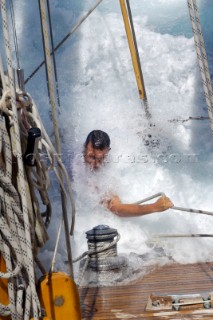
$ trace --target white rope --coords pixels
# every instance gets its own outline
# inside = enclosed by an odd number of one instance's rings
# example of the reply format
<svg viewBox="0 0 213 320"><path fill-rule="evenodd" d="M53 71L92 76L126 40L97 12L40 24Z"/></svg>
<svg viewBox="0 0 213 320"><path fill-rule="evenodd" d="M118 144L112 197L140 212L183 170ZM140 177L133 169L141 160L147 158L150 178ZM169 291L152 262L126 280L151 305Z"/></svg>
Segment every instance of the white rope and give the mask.
<svg viewBox="0 0 213 320"><path fill-rule="evenodd" d="M3 93L0 103L0 109L9 120L12 145L12 151L10 145L10 140L4 122L4 115L2 118L0 132L0 151L4 153L6 173L0 174L0 191L1 200L5 199L4 210L9 221L6 221L3 216L0 220L0 228L3 237L0 248L6 262L7 272L0 275L5 278L9 278L8 288L10 303L8 306L0 306L0 314L8 315L9 312L13 320L23 319L28 320L32 315L37 320L40 314L40 305L35 288L33 289L34 284L32 280L32 274L34 278L34 260L30 259L27 251L30 243L36 262L37 247L41 247L47 239L47 235L44 226L43 221L40 215L39 204L34 189L38 189L43 203L47 206L47 211L41 215L46 217L46 222L49 222L51 212L50 203L47 192L50 182L48 173L52 168L58 177L62 192L66 193L63 177L66 179L70 198L73 208L74 204L70 180L67 172L61 160L58 150L56 151L51 142L40 119L37 109L30 96L21 92L15 92L15 87L11 85ZM19 162L22 161L22 152L20 143L19 128L19 124L21 129L21 138L23 150L26 146L29 128L36 126L42 130L42 138L39 144L39 149L36 155L36 168L26 168L27 176L30 186L30 190L34 212L33 213L32 208L27 208L27 203L28 199L23 199L23 194L29 190L24 190L25 184L25 177L23 167L18 171L18 184L22 185L21 194L21 203L18 194L12 184L12 152ZM46 150L50 162L49 166L40 158L40 154ZM14 283L14 276L16 276L18 281L24 285L25 295L16 281ZM8 66L12 67L10 52L7 52ZM13 75L10 69L9 75L10 84L14 82ZM29 216L28 222L24 217L22 207ZM6 10L6 4L1 2L2 10ZM25 239L26 235L26 226L29 235L29 239ZM54 167L58 163L59 171ZM5 21L4 26L8 27ZM6 44L9 46L9 39ZM10 37L6 31L6 36ZM10 105L13 104L12 111ZM20 178L20 172L22 172L22 176ZM8 245L4 244L6 240ZM24 304L25 310L22 309ZM21 300L25 297L25 301Z"/></svg>
<svg viewBox="0 0 213 320"><path fill-rule="evenodd" d="M26 252L26 243L24 235L24 225L23 214L21 210L21 205L19 201L19 196L12 183L12 153L11 153L9 137L6 130L4 117L0 116L1 146L0 152L6 160L5 173L1 167L0 174L0 197L1 201L0 236L0 250L5 260L7 268L7 272L3 273L0 273L0 277L5 278L9 278L8 290L10 301L10 312L13 319L23 319L22 315L23 313L23 301L19 302L19 297L17 289L19 280L22 279L21 281L26 289L31 290L29 284L30 278L28 273L28 267L25 263L24 253ZM29 319L31 310L25 311L25 315L27 315L26 319ZM0 314L6 315L5 314L4 308L0 308ZM12 262L15 267L12 271ZM20 312L20 305L22 306L22 310ZM27 295L28 299L29 295Z"/></svg>
<svg viewBox="0 0 213 320"><path fill-rule="evenodd" d="M2 23L3 27L4 41L7 61L8 77L9 83L9 87L11 91L11 101L13 116L13 126L12 130L14 134L14 138L13 142L15 146L16 153L16 157L18 168L18 178L19 192L20 194L22 211L20 216L23 218L24 226L22 234L24 230L24 245L21 246L22 251L22 255L24 259L24 263L29 280L28 284L30 289L30 294L26 295L26 299L30 299L30 304L32 308L32 313L35 320L38 320L41 313L40 310L40 305L36 291L35 280L34 267L34 263L32 249L31 232L31 226L29 222L28 211L27 197L26 193L25 178L24 169L22 159L22 154L20 137L16 104L16 95L15 90L13 69L11 55L9 33L9 29L7 19L7 13L6 2L5 0L1 0ZM29 308L28 310L25 310L25 319L29 319L31 316ZM12 319L16 319L16 316L12 314Z"/></svg>
<svg viewBox="0 0 213 320"><path fill-rule="evenodd" d="M213 92L211 82L210 74L208 66L207 57L203 38L202 33L200 20L199 15L198 8L196 0L187 0L190 18L191 20L194 39L195 43L196 51L200 69L203 86L205 96L207 105L210 122L212 131L213 133Z"/></svg>
<svg viewBox="0 0 213 320"><path fill-rule="evenodd" d="M72 193L72 189L68 173L52 143L48 135L42 122L36 105L32 99L30 95L25 93L25 102L27 96L29 101L30 106L30 110L29 108L24 109L24 113L29 126L33 125L37 127L41 130L41 134L42 136L40 142L39 152L47 155L49 166L45 165L45 161L39 160L38 158L36 159L37 163L41 163L42 167L42 175L39 177L36 170L32 168L32 172L31 172L36 179L36 181L31 178L31 182L30 185L32 185L39 190L43 190L49 187L49 177L48 172L53 169L55 173L60 184L60 186L64 193L66 193L64 182L61 178L56 167L60 167L66 183L68 189L68 193L70 200L70 202L74 202ZM41 182L47 181L47 184L45 188L39 182L41 179ZM41 177L45 174L45 179ZM24 136L24 132L23 133Z"/></svg>
<svg viewBox="0 0 213 320"><path fill-rule="evenodd" d="M51 170L54 170L59 181L61 187L64 193L66 193L64 183L60 177L56 168L56 165L61 168L62 172L67 184L69 197L71 202L74 202L72 194L72 190L70 180L67 172L57 152L53 146L41 121L37 108L29 94L25 93L25 97L24 102L26 104L26 108L23 109L23 106L19 105L20 110L19 111L19 122L21 125L21 129L22 143L26 148L27 140L27 136L25 132L27 130L24 126L23 120L20 114L23 114L26 122L29 127L34 126L39 127L42 133L42 137L40 142L39 153L46 154L48 158L50 164L49 166L45 165L45 161L37 155L36 162L36 169L27 167L27 174L33 200L34 206L39 207L38 202L35 195L34 188L39 190L42 200L43 204L47 206L47 211L49 211L50 201L48 197L47 190L50 184L49 174L47 173ZM13 112L8 113L9 104L7 105L5 101L11 98L11 94L10 89L4 93L2 98L0 101L0 110L7 114L11 116ZM18 98L18 102L23 101L20 92L17 98ZM46 219L49 221L50 217ZM38 236L41 238L43 236ZM39 214L36 221L39 217Z"/></svg>
<svg viewBox="0 0 213 320"><path fill-rule="evenodd" d="M39 185L39 181L46 182L46 189L50 185L48 172L51 170L54 170L56 175L58 178L60 185L64 192L66 192L64 183L61 179L55 167L60 167L62 171L68 190L68 194L71 202L74 207L74 201L72 193L72 189L70 179L66 169L62 162L47 133L40 117L37 107L35 103L32 99L30 95L25 93L25 102L27 96L31 107L25 109L24 113L27 121L30 126L38 127L41 131L42 136L41 138L39 151L48 156L47 157L49 162L49 166L45 165L45 161L40 160L41 165L43 174L45 178L37 176L37 172L32 169L34 177L36 178L36 182L32 180L33 185L39 190L43 187ZM24 140L24 132L22 132L23 138ZM0 106L1 108L1 103Z"/></svg>
<svg viewBox="0 0 213 320"><path fill-rule="evenodd" d="M24 312L23 308L24 294L24 289L23 285L21 285L18 287L17 294L17 298L16 309L18 313L18 315L19 313L22 319L23 317Z"/></svg>
<svg viewBox="0 0 213 320"><path fill-rule="evenodd" d="M40 143L41 144L40 149L41 150L47 155L49 163L50 163L49 167L45 166L44 162L42 162L43 166L43 169L46 173L46 175L49 170L54 170L55 173L58 180L60 184L60 186L64 193L66 193L65 184L64 186L64 181L65 179L68 190L68 194L70 199L71 204L74 201L72 193L72 189L68 173L52 143L48 135L42 122L36 105L28 93L28 97L31 102L31 109L30 111L26 109L25 111L25 115L27 120L29 124L34 123L36 127L39 127L41 131L42 135L42 137ZM61 227L58 234L58 239L56 242L54 253L53 260L52 259L51 269L54 268L56 257L57 250L58 246L59 236L60 238ZM61 177L58 173L58 171L55 167L59 167L61 168L61 172L63 175L64 179L61 179Z"/></svg>
<svg viewBox="0 0 213 320"><path fill-rule="evenodd" d="M204 67L205 77L206 77L206 81L209 92L209 97L211 101L211 105L213 109L213 92L211 80L210 73L208 65L207 56L206 52L205 47L204 41L202 33L201 24L200 20L198 7L197 2L197 0L192 0L194 8L195 15L197 28L199 41L200 43L200 48L201 50Z"/></svg>
<svg viewBox="0 0 213 320"><path fill-rule="evenodd" d="M82 269L78 278L77 283L78 287L80 287L86 270L87 269L90 258L88 255L85 261L84 264L84 265Z"/></svg>
<svg viewBox="0 0 213 320"><path fill-rule="evenodd" d="M41 168L39 167L38 173L33 169L29 168L27 172L28 172L28 180L30 184L31 189L31 193L34 209L35 209L34 216L31 217L31 226L36 225L32 229L35 233L36 239L33 240L34 244L34 253L36 262L37 262L36 255L35 255L37 251L36 247L39 246L41 247L47 239L45 230L40 217L39 205L36 197L34 194L33 184L37 187L41 195L43 203L47 205L47 211L48 209L49 201L46 188L48 187L49 183L42 184L42 178L44 175L43 181L48 180L49 182L49 177L47 173L48 170L40 159L38 154L36 159L37 167L41 163ZM6 176L2 175L0 178L0 185L3 185L9 193L15 197L16 190L14 188L11 181L12 177L12 164L11 166L12 153L10 149L10 141L4 122L2 117L2 122L0 122L0 131L1 137L0 142L1 150L4 146L4 157L6 161ZM30 109L34 109L31 99L28 96L29 100L27 104L25 96L25 103L29 108L25 115L26 116L25 121L29 121L28 126L34 125L35 121L33 116L29 117L31 113ZM5 103L4 98L10 101L11 95L10 91L8 91L6 96L4 93L0 103L0 109L2 112L4 108L10 108L10 105ZM42 139L44 144L44 141L50 155L50 152L53 158L55 150L52 150L44 139ZM7 195L3 194L0 194L1 199L6 199L7 207L8 208L9 199L7 201ZM26 140L27 136L23 133L22 142ZM12 208L18 215L20 215L16 207ZM35 183L32 177L32 172L34 175L36 180ZM16 197L17 202L19 202L19 198L18 193ZM19 105L19 116L21 111L21 105ZM22 100L20 94L19 92L19 100ZM10 251L8 248L8 256L10 256ZM22 121L20 115L18 120ZM50 162L54 162L50 158ZM41 272L44 272L43 267ZM40 123L37 124L41 127ZM26 130L24 127L21 129ZM39 182L42 185L38 185ZM21 231L24 231L23 227ZM38 119L35 120L38 122Z"/></svg>
<svg viewBox="0 0 213 320"><path fill-rule="evenodd" d="M28 168L27 172L30 171L30 175L27 176L30 180L30 186L34 185L33 186L40 191L43 198L43 203L47 205L49 202L48 196L46 192L50 184L49 174L47 173L51 170L54 170L59 181L60 185L64 192L66 192L64 184L57 171L56 166L59 166L61 169L67 185L70 202L74 202L71 185L68 173L61 160L57 152L52 144L50 139L41 120L37 107L29 94L25 93L25 103L28 106L22 110L26 121L29 127L38 127L41 131L42 135L38 152L48 157L44 159L37 157L36 162L36 169L32 168ZM9 90L4 93L2 98L0 101L0 108L4 113L8 114L8 107L5 101L6 99L10 99L11 95L10 90ZM26 128L24 127L24 123L22 123L22 131L21 129L22 142L25 141L25 146L26 144L27 135L25 134ZM19 111L19 123L23 122L22 121L21 113ZM18 98L21 102L22 100L20 92ZM49 166L45 164L44 160L48 160ZM8 115L13 115L11 113Z"/></svg>
<svg viewBox="0 0 213 320"><path fill-rule="evenodd" d="M7 306L2 304L0 306L0 315L1 315L5 316L10 315L15 319L17 318L16 315L16 310L15 306L16 302L15 295L15 289L14 285L12 281L9 281L8 284L8 293L10 298L10 302ZM10 257L10 250L4 241L3 246L2 248L0 245L1 252L5 260L7 266L7 270L12 272L12 263ZM1 277L3 278L3 274Z"/></svg>
<svg viewBox="0 0 213 320"><path fill-rule="evenodd" d="M56 256L59 243L61 232L63 220L61 218L61 220L57 236L55 248L53 257L50 270L50 273L53 273L54 271L54 269L56 261Z"/></svg>
<svg viewBox="0 0 213 320"><path fill-rule="evenodd" d="M48 135L40 117L38 110L36 105L32 99L29 94L28 95L32 102L32 109L30 113L27 109L25 112L27 119L30 123L34 122L36 127L40 128L40 129L42 133L41 145L42 145L41 149L44 148L48 157L50 163L50 167L45 167L45 171L48 171L52 169L54 170L59 180L61 188L65 191L65 188L64 183L60 178L56 169L55 170L56 166L55 162L61 169L68 189L68 193L71 204L74 206L74 201L72 192L72 188L69 176L66 169L59 156Z"/></svg>
<svg viewBox="0 0 213 320"><path fill-rule="evenodd" d="M105 244L102 243L98 249L94 249L86 251L78 257L72 261L74 262L72 263L75 263L82 259L83 258L88 255L88 256L92 256L91 255L100 253L107 252L107 250L114 246L120 239L120 234L117 234L117 238L111 242L106 244ZM106 256L108 256L108 253L106 253Z"/></svg>

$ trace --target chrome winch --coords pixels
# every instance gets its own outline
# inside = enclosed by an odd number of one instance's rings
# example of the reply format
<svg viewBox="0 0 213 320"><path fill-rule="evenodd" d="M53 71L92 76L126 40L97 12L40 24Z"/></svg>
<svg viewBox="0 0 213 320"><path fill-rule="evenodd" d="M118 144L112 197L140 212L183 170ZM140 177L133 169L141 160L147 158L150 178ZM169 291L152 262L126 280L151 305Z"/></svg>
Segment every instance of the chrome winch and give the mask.
<svg viewBox="0 0 213 320"><path fill-rule="evenodd" d="M86 236L88 240L89 256L89 262L88 266L94 270L103 271L120 269L122 267L126 265L126 259L123 257L117 257L117 243L120 238L120 236L116 229L110 227L106 225L99 225L86 232Z"/></svg>

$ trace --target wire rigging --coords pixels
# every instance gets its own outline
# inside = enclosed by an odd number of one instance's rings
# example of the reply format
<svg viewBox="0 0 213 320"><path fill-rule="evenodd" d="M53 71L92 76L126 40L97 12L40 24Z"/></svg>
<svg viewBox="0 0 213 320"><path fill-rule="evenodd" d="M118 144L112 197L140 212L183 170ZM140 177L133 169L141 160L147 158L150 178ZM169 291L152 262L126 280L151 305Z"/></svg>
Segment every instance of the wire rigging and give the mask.
<svg viewBox="0 0 213 320"><path fill-rule="evenodd" d="M98 0L98 2L82 17L79 20L76 24L64 38L59 42L51 53L52 56L54 50L55 53L69 37L77 30L86 19L98 6L104 0ZM45 63L45 60L39 64L39 65L28 77L25 81L25 84L27 84L30 79L36 74Z"/></svg>
<svg viewBox="0 0 213 320"><path fill-rule="evenodd" d="M53 36L52 23L50 7L49 0L47 0L47 4L48 18L49 22L50 36L51 47L52 51L53 63L53 67L55 79L56 91L57 101L59 109L61 108L60 98L59 89L58 77L57 70L56 60L54 48L54 41Z"/></svg>
<svg viewBox="0 0 213 320"><path fill-rule="evenodd" d="M10 7L11 20L12 24L13 36L14 41L15 51L17 63L17 68L20 69L19 51L18 45L18 41L17 37L16 28L15 18L14 11L13 0L11 0L9 1Z"/></svg>
<svg viewBox="0 0 213 320"><path fill-rule="evenodd" d="M207 58L204 41L202 33L201 24L198 10L197 1L195 0L187 0L188 7L190 19L192 24L192 28L194 39L196 51L197 56L201 75L203 86L204 93L206 100L207 107L211 126L212 134L213 132L213 91L211 83L211 79L208 64Z"/></svg>
<svg viewBox="0 0 213 320"><path fill-rule="evenodd" d="M48 86L49 92L50 102L52 109L52 115L54 132L56 148L60 161L61 159L61 145L60 141L57 114L55 94L54 81L53 77L52 64L50 50L50 45L48 27L47 19L46 0L39 0L40 4L40 10L41 10L40 14L42 22L42 30L44 37L44 53L46 56L46 65L48 80ZM67 205L67 201L66 192L64 188L60 188L61 198L62 211L64 223L67 252L69 264L70 277L74 277L73 271L71 246L69 234L68 219ZM75 218L75 207L74 200L72 196L72 192L70 188L71 197L72 215L72 219L71 234L73 235L74 230ZM61 168L59 166L58 173L58 179L61 181L63 186L63 176Z"/></svg>

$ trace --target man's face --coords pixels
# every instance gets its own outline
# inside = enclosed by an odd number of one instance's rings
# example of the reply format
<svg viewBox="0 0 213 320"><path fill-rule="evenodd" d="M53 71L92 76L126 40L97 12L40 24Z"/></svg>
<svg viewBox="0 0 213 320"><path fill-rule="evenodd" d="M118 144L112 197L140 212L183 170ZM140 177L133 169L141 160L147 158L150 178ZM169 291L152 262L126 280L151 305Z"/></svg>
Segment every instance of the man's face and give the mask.
<svg viewBox="0 0 213 320"><path fill-rule="evenodd" d="M106 148L102 150L101 149L97 149L93 148L92 144L90 141L85 149L84 153L84 157L85 163L87 163L92 170L95 170L99 168L102 164L106 155L108 154L109 150L109 148Z"/></svg>

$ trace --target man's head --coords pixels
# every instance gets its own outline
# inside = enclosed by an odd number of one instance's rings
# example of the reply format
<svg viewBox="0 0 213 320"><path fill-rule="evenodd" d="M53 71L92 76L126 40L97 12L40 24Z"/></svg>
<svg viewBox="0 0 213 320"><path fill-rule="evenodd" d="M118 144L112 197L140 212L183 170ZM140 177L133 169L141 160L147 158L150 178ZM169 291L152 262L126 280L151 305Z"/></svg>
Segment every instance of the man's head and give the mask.
<svg viewBox="0 0 213 320"><path fill-rule="evenodd" d="M85 147L84 152L84 158L85 162L89 165L92 170L97 169L100 167L104 160L104 158L108 153L110 149L110 139L107 133L104 132L100 130L93 130L93 131L89 133L85 142L84 147Z"/></svg>

